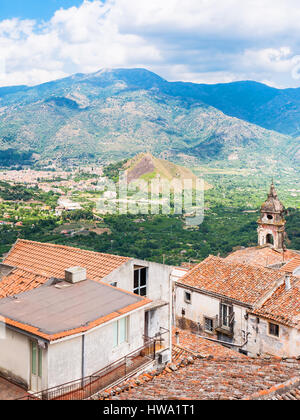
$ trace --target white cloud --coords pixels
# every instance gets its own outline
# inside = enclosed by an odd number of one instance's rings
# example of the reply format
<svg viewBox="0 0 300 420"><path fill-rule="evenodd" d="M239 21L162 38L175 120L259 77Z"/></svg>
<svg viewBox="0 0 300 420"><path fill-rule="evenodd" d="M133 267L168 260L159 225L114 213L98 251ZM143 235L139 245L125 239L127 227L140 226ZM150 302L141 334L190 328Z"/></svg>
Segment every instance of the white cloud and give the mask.
<svg viewBox="0 0 300 420"><path fill-rule="evenodd" d="M50 20L42 25L30 20L13 19L0 21L0 61L5 61L6 72L0 70L0 85L21 84L37 84L76 72L92 72L105 67L144 67L157 72L167 79L214 83L246 79L267 80L270 84L284 86L297 86L299 76L300 32L300 10L297 0L183 0L108 0L104 3L98 0L90 1L85 0L81 6L58 10Z"/></svg>

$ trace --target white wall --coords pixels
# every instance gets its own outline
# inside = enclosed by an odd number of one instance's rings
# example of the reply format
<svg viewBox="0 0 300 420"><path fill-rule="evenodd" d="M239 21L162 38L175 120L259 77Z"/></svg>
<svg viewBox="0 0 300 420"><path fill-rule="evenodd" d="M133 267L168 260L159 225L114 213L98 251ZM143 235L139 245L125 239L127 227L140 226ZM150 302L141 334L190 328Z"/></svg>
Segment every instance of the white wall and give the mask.
<svg viewBox="0 0 300 420"><path fill-rule="evenodd" d="M113 322L109 323L90 331L85 334L84 345L85 350L84 359L84 376L88 376L92 374L143 346L144 342L143 338L144 330L144 310L142 309L131 314L128 323L128 341L115 348L113 342ZM48 388L53 387L71 381L82 378L82 336L78 337L51 343L48 349Z"/></svg>
<svg viewBox="0 0 300 420"><path fill-rule="evenodd" d="M6 377L14 382L19 384L30 391L31 385L31 340L37 341L36 339L32 339L28 336L16 331L6 328L6 332L5 337L0 338L0 372ZM47 374L48 376L47 367L47 349L42 349L42 382L41 384L42 388L47 388L48 381Z"/></svg>
<svg viewBox="0 0 300 420"><path fill-rule="evenodd" d="M154 302L164 301L168 303L168 304L155 310L158 312L160 326L170 331L171 329L171 316L172 312L171 293L171 274L173 267L153 262L144 261L144 260L133 259L128 262L103 279L104 282L109 284L117 281L117 287L132 292L134 287L134 266L148 267L147 297ZM150 330L154 331L157 320L157 316L152 318L154 323L150 326ZM171 349L171 333L169 336L169 346Z"/></svg>
<svg viewBox="0 0 300 420"><path fill-rule="evenodd" d="M0 338L0 371L4 376L11 377L15 381L21 384L27 388L30 383L30 342L29 338L17 332L10 330L7 327L5 337Z"/></svg>

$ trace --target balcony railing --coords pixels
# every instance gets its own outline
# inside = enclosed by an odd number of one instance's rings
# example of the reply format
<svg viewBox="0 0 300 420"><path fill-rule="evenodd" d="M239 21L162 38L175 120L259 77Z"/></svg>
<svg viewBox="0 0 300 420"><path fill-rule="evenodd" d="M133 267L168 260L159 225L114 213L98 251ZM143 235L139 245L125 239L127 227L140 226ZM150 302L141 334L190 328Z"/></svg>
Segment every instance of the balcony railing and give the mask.
<svg viewBox="0 0 300 420"><path fill-rule="evenodd" d="M87 399L98 392L107 388L110 386L119 382L134 374L146 365L155 359L156 355L156 348L157 344L156 340L146 341L144 346L140 348L120 359L114 362L92 375L51 388L42 391L34 394L29 394L20 400L82 400Z"/></svg>

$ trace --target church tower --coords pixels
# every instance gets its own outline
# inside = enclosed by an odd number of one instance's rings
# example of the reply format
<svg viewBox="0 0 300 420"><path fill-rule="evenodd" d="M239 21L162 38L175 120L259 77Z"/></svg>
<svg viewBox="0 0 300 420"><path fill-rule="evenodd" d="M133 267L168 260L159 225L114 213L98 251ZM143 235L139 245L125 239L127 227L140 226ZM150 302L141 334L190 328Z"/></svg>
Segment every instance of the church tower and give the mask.
<svg viewBox="0 0 300 420"><path fill-rule="evenodd" d="M258 244L261 246L268 245L274 249L280 251L284 250L285 230L285 226L286 222L284 217L285 215L285 209L283 205L279 199L273 182L272 182L269 194L267 200L262 204L261 209L261 215L258 221Z"/></svg>

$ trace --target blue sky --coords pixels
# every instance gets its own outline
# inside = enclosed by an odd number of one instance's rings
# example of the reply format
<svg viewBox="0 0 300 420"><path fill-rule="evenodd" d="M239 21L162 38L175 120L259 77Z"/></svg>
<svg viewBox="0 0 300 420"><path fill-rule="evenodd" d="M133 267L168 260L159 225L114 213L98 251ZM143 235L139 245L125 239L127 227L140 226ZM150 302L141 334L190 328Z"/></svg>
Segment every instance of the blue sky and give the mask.
<svg viewBox="0 0 300 420"><path fill-rule="evenodd" d="M29 19L48 20L52 17L56 10L60 9L61 7L68 8L74 6L79 6L83 0L0 0L0 19L10 19L15 17L19 17L25 19Z"/></svg>
<svg viewBox="0 0 300 420"><path fill-rule="evenodd" d="M77 72L90 73L105 68L123 68L144 67L171 81L180 80L201 83L223 83L241 80L254 80L279 88L300 87L300 0L91 0L0 0L0 86L23 84L32 85L67 76Z"/></svg>

